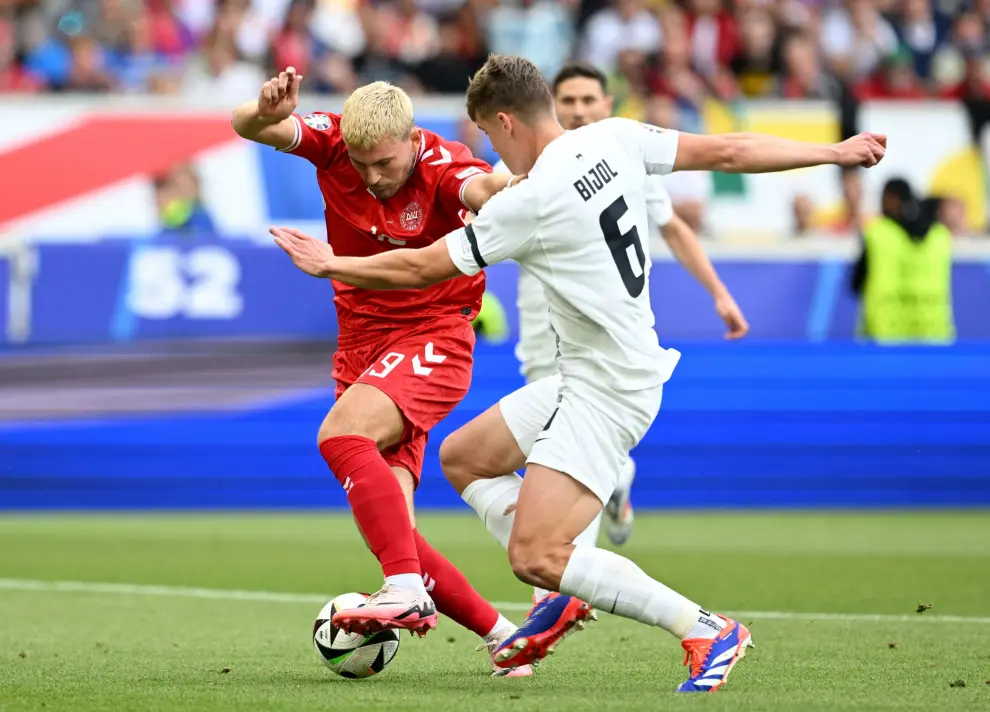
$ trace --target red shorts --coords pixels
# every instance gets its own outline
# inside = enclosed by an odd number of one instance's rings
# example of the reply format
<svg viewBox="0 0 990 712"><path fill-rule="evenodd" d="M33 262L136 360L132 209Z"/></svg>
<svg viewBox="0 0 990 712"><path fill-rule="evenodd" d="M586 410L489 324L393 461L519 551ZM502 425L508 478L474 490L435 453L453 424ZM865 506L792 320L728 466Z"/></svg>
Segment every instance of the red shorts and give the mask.
<svg viewBox="0 0 990 712"><path fill-rule="evenodd" d="M388 465L406 468L419 482L429 432L433 426L449 414L465 396L470 386L472 372L475 337L471 324L463 317L452 316L432 320L418 328L395 331L386 339L335 353L333 376L337 383L335 395L338 399L351 384L358 383L371 385L388 395L402 413L405 421L405 431L399 443L381 452Z"/></svg>

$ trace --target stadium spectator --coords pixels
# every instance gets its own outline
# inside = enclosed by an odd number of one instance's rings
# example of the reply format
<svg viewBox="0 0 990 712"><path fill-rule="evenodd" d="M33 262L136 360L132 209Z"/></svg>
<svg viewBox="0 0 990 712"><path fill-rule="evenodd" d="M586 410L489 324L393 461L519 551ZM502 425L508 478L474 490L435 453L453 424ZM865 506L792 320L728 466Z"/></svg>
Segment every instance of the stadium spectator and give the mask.
<svg viewBox="0 0 990 712"><path fill-rule="evenodd" d="M581 46L581 54L584 59L608 73L614 69L619 55L626 50L633 50L645 53L652 53L660 49L662 41L660 26L654 16L646 9L642 0L614 0L610 5L597 12L589 18Z"/></svg>
<svg viewBox="0 0 990 712"><path fill-rule="evenodd" d="M739 88L744 96L756 98L771 96L775 91L780 61L776 26L769 10L763 7L753 7L742 12L740 27L740 49L728 64L739 84Z"/></svg>
<svg viewBox="0 0 990 712"><path fill-rule="evenodd" d="M861 101L876 99L923 99L926 95L924 88L915 73L913 60L909 51L904 48L900 48L895 52L883 59L877 73L858 82L854 88L855 96Z"/></svg>
<svg viewBox="0 0 990 712"><path fill-rule="evenodd" d="M218 27L205 40L200 56L195 58L187 69L184 77L183 92L188 95L235 98L240 98L257 92L257 88L265 81L265 77L258 66L242 60L232 38Z"/></svg>
<svg viewBox="0 0 990 712"><path fill-rule="evenodd" d="M934 56L947 39L950 26L949 18L944 14L933 9L931 0L903 0L902 7L903 16L895 28L900 40L908 53L908 57L912 59L917 76L927 80L931 75L931 67Z"/></svg>
<svg viewBox="0 0 990 712"><path fill-rule="evenodd" d="M881 344L951 342L955 335L951 293L952 235L946 225L939 220L937 200L919 200L906 180L894 177L885 184L881 199L881 215L864 225L862 253L852 273L852 289L861 299L859 333L866 338Z"/></svg>
<svg viewBox="0 0 990 712"><path fill-rule="evenodd" d="M837 89L834 79L823 71L812 39L804 34L799 33L791 36L785 41L782 52L782 73L779 78L777 93L782 99L828 99L837 95Z"/></svg>
<svg viewBox="0 0 990 712"><path fill-rule="evenodd" d="M439 51L419 65L417 69L417 76L424 89L431 92L456 94L465 92L471 77L480 65L477 59L469 59L462 54L460 17L452 14L441 17L439 21Z"/></svg>
<svg viewBox="0 0 990 712"><path fill-rule="evenodd" d="M187 164L180 164L164 174L155 177L153 181L161 236L190 236L198 234L212 235L215 231L213 222L203 203L198 175L193 167Z"/></svg>
<svg viewBox="0 0 990 712"><path fill-rule="evenodd" d="M710 79L716 76L720 69L728 66L739 50L739 29L735 18L723 5L722 0L689 0L687 16L687 35L689 39L693 67L704 77Z"/></svg>
<svg viewBox="0 0 990 712"><path fill-rule="evenodd" d="M517 2L500 0L487 16L488 43L493 53L524 56L533 61L545 76L550 77L555 74L571 54L573 41L573 25L569 6L575 4L570 0L561 2L548 0L521 0Z"/></svg>
<svg viewBox="0 0 990 712"><path fill-rule="evenodd" d="M877 68L882 58L892 53L898 44L897 35L890 23L883 17L871 0L847 0L841 5L827 10L823 19L821 31L822 49L830 64L832 71L841 78L857 81L872 74Z"/></svg>

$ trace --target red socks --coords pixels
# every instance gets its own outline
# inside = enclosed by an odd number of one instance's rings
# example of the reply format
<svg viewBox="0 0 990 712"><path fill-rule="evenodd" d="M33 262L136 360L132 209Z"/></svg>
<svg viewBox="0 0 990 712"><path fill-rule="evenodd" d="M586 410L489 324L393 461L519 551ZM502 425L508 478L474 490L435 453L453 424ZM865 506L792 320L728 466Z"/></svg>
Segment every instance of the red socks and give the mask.
<svg viewBox="0 0 990 712"><path fill-rule="evenodd" d="M319 449L324 459L336 478L345 489L354 516L370 548L380 563L385 577L411 573L419 576L422 571L404 494L394 474L379 452L375 442L369 438L348 435L330 438L320 444Z"/></svg>
<svg viewBox="0 0 990 712"><path fill-rule="evenodd" d="M470 584L465 577L455 566L432 547L415 529L413 533L418 551L425 586L436 605L438 611L481 637L487 636L494 628L499 618L499 614Z"/></svg>
<svg viewBox="0 0 990 712"><path fill-rule="evenodd" d="M319 449L329 467L346 492L354 516L369 546L379 561L385 577L411 573L422 577L426 588L440 612L481 637L488 635L498 622L499 614L470 584L459 570L436 550L411 526L404 494L392 471L380 454L374 441L361 436L338 436L322 442Z"/></svg>

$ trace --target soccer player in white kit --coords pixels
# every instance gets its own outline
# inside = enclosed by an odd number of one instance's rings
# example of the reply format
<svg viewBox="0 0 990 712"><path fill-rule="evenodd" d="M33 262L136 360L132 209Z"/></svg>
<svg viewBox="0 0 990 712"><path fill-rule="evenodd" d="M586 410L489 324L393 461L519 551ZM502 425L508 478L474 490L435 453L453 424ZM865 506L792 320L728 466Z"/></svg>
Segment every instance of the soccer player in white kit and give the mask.
<svg viewBox="0 0 990 712"><path fill-rule="evenodd" d="M417 289L512 258L522 263L541 281L548 299L552 326L559 339L558 374L523 387L449 437L472 437L472 452L481 467L509 473L526 464L526 475L477 480L479 511L497 537L509 523L507 546L512 571L525 583L561 593L538 602L520 628L496 650L496 664L508 668L542 660L587 613L587 604L668 631L682 640L691 675L677 690L704 693L719 688L752 641L748 629L738 621L710 612L646 574L631 561L615 553L572 541L595 520L614 490L621 467L658 412L663 389L681 354L659 346L649 299L649 256L641 240L647 228L645 191L646 175L681 170L768 172L825 164L873 166L884 156L886 137L866 133L835 145L808 144L758 134L686 135L623 119L609 119L568 132L556 120L551 92L534 64L522 58L493 55L473 78L467 93L468 112L515 174L528 174L528 179L494 196L469 225L422 249L398 249L366 257L336 257L327 243L284 228L272 228L276 241L305 273L371 289ZM442 362L434 360L429 377L442 377Z"/></svg>
<svg viewBox="0 0 990 712"><path fill-rule="evenodd" d="M671 201L660 176L650 176L647 181L646 200L648 227L647 237L660 233L677 260L712 296L716 312L727 326L726 339L733 340L744 338L750 327L730 292L722 282L691 228L674 212ZM550 325L548 303L540 281L524 267L520 267L517 292L520 331L515 353L527 383L531 383L556 373L556 337ZM611 114L613 101L608 92L606 75L592 65L582 62L574 62L564 66L551 83L557 117L564 129L570 130L608 118ZM603 511L606 533L612 545L621 546L631 537L634 517L630 494L636 471L634 459L629 457L623 467L617 485ZM581 536L581 540L596 544L602 516ZM459 493L464 491L477 473L468 473L465 481L450 480ZM501 160L494 171L512 174ZM457 478L458 469L445 470L446 476Z"/></svg>

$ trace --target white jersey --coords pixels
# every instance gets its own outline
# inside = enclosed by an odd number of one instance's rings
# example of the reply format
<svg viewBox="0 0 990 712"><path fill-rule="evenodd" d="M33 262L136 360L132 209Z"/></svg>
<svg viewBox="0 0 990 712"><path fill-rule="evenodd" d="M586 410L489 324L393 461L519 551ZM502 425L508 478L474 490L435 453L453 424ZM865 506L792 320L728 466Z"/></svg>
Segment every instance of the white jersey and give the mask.
<svg viewBox="0 0 990 712"><path fill-rule="evenodd" d="M523 182L494 196L470 225L447 236L447 247L454 263L463 274L474 275L490 263L513 259L539 279L549 304L550 321L559 341L558 367L565 381L574 378L613 390L630 391L657 387L668 380L681 354L659 347L649 295L650 256L646 244L648 232L646 201L647 174L668 174L673 168L679 134L621 118L611 118L566 133L547 146Z"/></svg>
<svg viewBox="0 0 990 712"><path fill-rule="evenodd" d="M652 175L647 180L646 195L647 213L650 224L649 234L652 238L658 229L665 227L673 217L672 199L665 186L664 179L659 175ZM493 172L511 175L511 172L501 159L493 168Z"/></svg>
<svg viewBox="0 0 990 712"><path fill-rule="evenodd" d="M517 289L517 308L519 312L519 339L513 351L520 364L520 372L528 383L536 381L556 373L557 340L550 324L548 302L540 281L524 267L520 267ZM668 224L673 215L672 201L665 187L663 177L656 175L647 177L646 198L649 238L646 245L655 237L658 230ZM499 160L492 171L499 173L511 174L504 162Z"/></svg>

